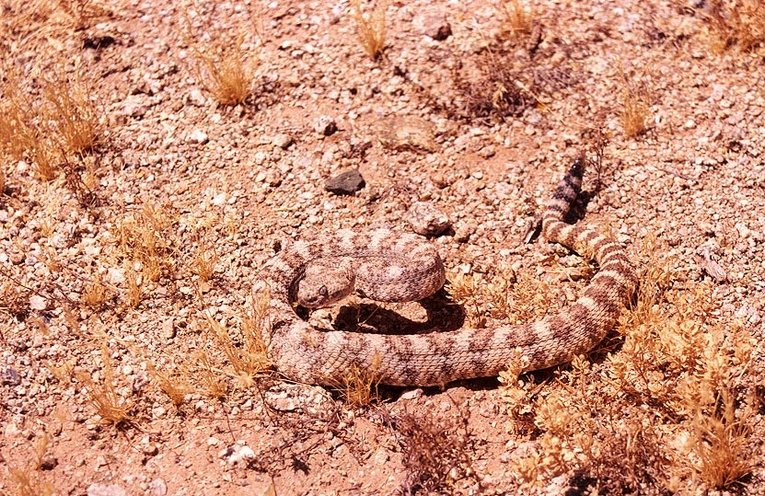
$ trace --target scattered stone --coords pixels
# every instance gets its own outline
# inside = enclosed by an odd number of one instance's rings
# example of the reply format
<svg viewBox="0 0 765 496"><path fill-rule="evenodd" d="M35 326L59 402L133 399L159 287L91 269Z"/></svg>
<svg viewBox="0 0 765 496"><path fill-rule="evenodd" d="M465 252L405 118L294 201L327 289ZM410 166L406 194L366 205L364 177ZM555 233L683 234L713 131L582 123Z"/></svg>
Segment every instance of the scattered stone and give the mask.
<svg viewBox="0 0 765 496"><path fill-rule="evenodd" d="M21 377L19 373L14 369L10 367L7 367L0 372L0 381L3 385L18 386L21 382Z"/></svg>
<svg viewBox="0 0 765 496"><path fill-rule="evenodd" d="M204 131L200 129L196 129L189 134L188 141L192 143L199 144L204 144L208 142L208 135Z"/></svg>
<svg viewBox="0 0 765 496"><path fill-rule="evenodd" d="M174 320L171 316L163 321L161 326L162 334L163 338L167 340L173 339L176 335L176 328Z"/></svg>
<svg viewBox="0 0 765 496"><path fill-rule="evenodd" d="M199 107L203 107L206 103L206 99L202 92L198 88L194 88L189 94L189 102L193 105Z"/></svg>
<svg viewBox="0 0 765 496"><path fill-rule="evenodd" d="M15 423L9 422L3 430L4 437L8 439L15 437L21 434L21 431Z"/></svg>
<svg viewBox="0 0 765 496"><path fill-rule="evenodd" d="M279 133L272 137L271 142L274 146L285 150L291 146L294 142L293 138L287 134L283 133Z"/></svg>
<svg viewBox="0 0 765 496"><path fill-rule="evenodd" d="M425 9L413 19L413 24L416 29L423 34L437 41L443 41L452 35L452 30L450 25L446 18L445 14L439 9L433 8Z"/></svg>
<svg viewBox="0 0 765 496"><path fill-rule="evenodd" d="M407 212L406 219L415 233L425 236L432 237L442 234L451 227L451 222L446 214L436 207L430 202L414 202Z"/></svg>
<svg viewBox="0 0 765 496"><path fill-rule="evenodd" d="M95 483L88 486L86 491L88 496L127 496L127 491L122 487L118 485L114 484L105 484Z"/></svg>
<svg viewBox="0 0 765 496"><path fill-rule="evenodd" d="M124 283L126 279L125 278L125 272L123 268L118 268L112 267L108 269L107 275L107 279L109 283L113 285L118 286Z"/></svg>
<svg viewBox="0 0 765 496"><path fill-rule="evenodd" d="M53 470L58 464L57 458L52 455L48 454L41 459L40 464L40 469L46 471Z"/></svg>
<svg viewBox="0 0 765 496"><path fill-rule="evenodd" d="M219 451L219 457L231 465L242 464L246 465L249 461L255 459L255 452L248 446L243 444L236 444ZM237 442L241 443L241 441Z"/></svg>
<svg viewBox="0 0 765 496"><path fill-rule="evenodd" d="M335 120L331 117L326 115L322 115L315 121L314 126L315 131L319 134L326 136L330 136L335 133L338 129Z"/></svg>
<svg viewBox="0 0 765 496"><path fill-rule="evenodd" d="M41 311L47 309L47 301L44 297L35 294L31 296L29 300L29 304L31 309Z"/></svg>
<svg viewBox="0 0 765 496"><path fill-rule="evenodd" d="M364 179L358 169L352 169L343 172L327 180L325 184L325 190L338 195L351 195L365 187L365 183Z"/></svg>
<svg viewBox="0 0 765 496"><path fill-rule="evenodd" d="M423 396L423 392L424 393L422 388L419 388L411 390L405 392L401 394L400 399L405 400L414 400L419 398Z"/></svg>
<svg viewBox="0 0 765 496"><path fill-rule="evenodd" d="M167 493L167 486L166 482L162 479L159 478L152 481L149 485L149 494L153 496L165 496Z"/></svg>
<svg viewBox="0 0 765 496"><path fill-rule="evenodd" d="M399 151L412 151L422 153L433 153L438 149L435 139L435 130L433 124L421 117L409 117L393 116L379 121L372 126L379 141L384 147Z"/></svg>
<svg viewBox="0 0 765 496"><path fill-rule="evenodd" d="M147 113L149 106L145 101L146 97L142 95L130 95L124 101L121 113L124 116L135 118L142 118Z"/></svg>

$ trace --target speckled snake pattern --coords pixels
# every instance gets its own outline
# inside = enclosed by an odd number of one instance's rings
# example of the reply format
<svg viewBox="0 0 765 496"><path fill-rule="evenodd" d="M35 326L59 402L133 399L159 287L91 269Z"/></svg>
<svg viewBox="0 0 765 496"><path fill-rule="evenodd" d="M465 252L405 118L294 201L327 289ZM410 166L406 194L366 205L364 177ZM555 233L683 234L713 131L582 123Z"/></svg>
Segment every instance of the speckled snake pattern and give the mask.
<svg viewBox="0 0 765 496"><path fill-rule="evenodd" d="M597 262L599 268L575 302L537 321L516 325L503 325L416 334L379 334L317 329L297 315L293 306L298 286L308 267L323 261L351 260L362 275L366 270L364 264L375 266L391 262L387 277L400 280L391 290L378 286L374 298L385 301L420 300L444 283L443 264L432 244L419 236L383 229L369 231L343 230L327 233L311 241L295 241L284 247L260 272L254 287L255 294L267 289L268 303L264 325L269 358L277 370L293 381L337 386L354 369L370 371L381 384L404 386L444 385L457 380L499 375L511 362L524 371L538 370L564 363L596 346L616 324L619 314L632 298L637 287L637 277L621 244L599 230L582 222L568 224L563 220L580 193L585 160L577 159L560 183L542 215L542 236L549 241L558 243Z"/></svg>

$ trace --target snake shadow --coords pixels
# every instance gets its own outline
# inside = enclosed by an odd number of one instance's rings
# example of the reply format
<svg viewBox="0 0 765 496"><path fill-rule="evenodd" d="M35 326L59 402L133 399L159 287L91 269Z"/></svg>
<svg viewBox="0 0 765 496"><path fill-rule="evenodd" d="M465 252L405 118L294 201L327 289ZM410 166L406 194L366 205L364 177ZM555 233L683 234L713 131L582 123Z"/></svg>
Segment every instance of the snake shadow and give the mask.
<svg viewBox="0 0 765 496"><path fill-rule="evenodd" d="M466 314L462 306L450 299L446 292L443 288L431 296L418 302L426 312L426 317L424 321L413 320L402 315L393 310L385 308L373 303L362 303L357 305L340 307L332 325L333 329L350 332L376 333L394 335L419 334L434 332L445 332L456 331L464 326Z"/></svg>

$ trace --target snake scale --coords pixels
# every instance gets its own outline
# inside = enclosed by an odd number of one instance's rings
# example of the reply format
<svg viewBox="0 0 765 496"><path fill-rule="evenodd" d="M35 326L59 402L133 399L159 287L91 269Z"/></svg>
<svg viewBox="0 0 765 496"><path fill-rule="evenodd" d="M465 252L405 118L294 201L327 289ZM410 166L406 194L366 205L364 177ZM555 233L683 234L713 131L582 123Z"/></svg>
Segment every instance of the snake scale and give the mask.
<svg viewBox="0 0 765 496"><path fill-rule="evenodd" d="M559 184L542 217L543 236L597 262L599 269L576 301L554 314L530 323L417 334L378 334L316 329L297 315L293 306L298 301L308 307L326 306L355 289L373 299L384 301L417 301L437 290L445 281L443 265L434 247L422 237L383 229L369 231L341 230L323 235L312 242L296 241L286 246L263 267L254 286L254 292L268 290L265 331L269 358L279 372L294 381L337 386L353 369L370 371L381 384L404 386L445 385L455 380L493 376L506 369L511 362L520 364L523 371L543 369L570 361L574 356L592 350L615 325L620 312L631 300L637 287L637 277L621 245L607 235L582 223L568 224L563 220L580 193L585 160L577 159ZM348 275L336 283L338 273Z"/></svg>

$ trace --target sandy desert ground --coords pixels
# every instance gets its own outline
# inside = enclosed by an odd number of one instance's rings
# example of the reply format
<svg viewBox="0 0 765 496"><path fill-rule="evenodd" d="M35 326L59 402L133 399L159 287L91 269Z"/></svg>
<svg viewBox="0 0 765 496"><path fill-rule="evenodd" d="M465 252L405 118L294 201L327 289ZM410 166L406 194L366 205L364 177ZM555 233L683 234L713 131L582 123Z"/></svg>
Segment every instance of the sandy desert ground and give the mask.
<svg viewBox="0 0 765 496"><path fill-rule="evenodd" d="M765 490L763 340L765 305L765 6L761 1L394 1L372 3L348 1L197 2L61 0L4 1L1 5L0 136L0 495L109 495L646 494L763 494ZM263 338L262 302L250 292L259 270L285 242L341 228L412 230L409 211L418 201L448 218L449 228L430 237L446 264L449 283L437 300L444 320L456 313L472 327L533 320L573 302L597 267L558 245L524 238L573 158L584 152L590 163L585 221L600 225L625 246L640 276L640 291L613 331L592 352L550 370L458 382L445 388L378 388L368 373L341 377L335 389L294 383L272 368ZM358 329L428 324L419 303L377 305L355 298L310 317L319 326Z"/></svg>

